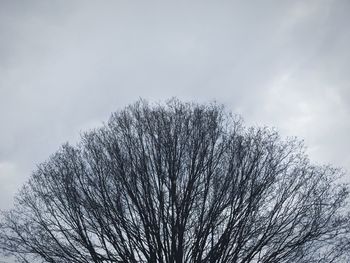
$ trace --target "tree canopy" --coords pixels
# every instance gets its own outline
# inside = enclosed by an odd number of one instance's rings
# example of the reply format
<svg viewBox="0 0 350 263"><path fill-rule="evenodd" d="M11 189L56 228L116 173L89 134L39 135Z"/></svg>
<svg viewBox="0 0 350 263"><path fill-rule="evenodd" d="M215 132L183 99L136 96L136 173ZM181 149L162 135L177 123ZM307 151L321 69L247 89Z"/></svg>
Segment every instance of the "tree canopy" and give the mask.
<svg viewBox="0 0 350 263"><path fill-rule="evenodd" d="M184 103L175 99L163 104L150 104L144 101L140 101L114 113L103 127L84 133L76 146L65 144L45 162L40 164L18 195L14 209L2 213L0 228L0 247L4 254L16 256L20 262L84 263L141 262L181 263L186 262L260 262L349 262L349 220L347 203L349 188L339 180L343 175L342 170L327 166L313 165L307 157L303 143L294 138L284 139L273 129L245 126L241 119L217 104Z"/></svg>

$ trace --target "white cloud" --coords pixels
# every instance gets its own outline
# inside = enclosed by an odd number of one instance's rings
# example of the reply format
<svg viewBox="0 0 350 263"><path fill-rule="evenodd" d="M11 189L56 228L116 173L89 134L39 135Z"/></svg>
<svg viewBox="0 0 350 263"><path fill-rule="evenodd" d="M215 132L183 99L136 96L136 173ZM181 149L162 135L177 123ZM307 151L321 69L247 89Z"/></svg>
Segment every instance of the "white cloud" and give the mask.
<svg viewBox="0 0 350 263"><path fill-rule="evenodd" d="M23 176L19 170L14 163L10 162L6 162L4 161L0 163L0 209L6 209L11 207L13 203L13 196L19 191L19 187L24 183Z"/></svg>
<svg viewBox="0 0 350 263"><path fill-rule="evenodd" d="M348 28L350 6L349 1L257 1L253 4L247 1L199 2L174 3L149 1L140 3L114 1L110 2L63 1L32 1L27 4L14 0L0 3L0 31L2 38L0 42L0 123L4 124L0 138L0 162L4 162L0 179L3 201L12 199L14 188L27 178L37 163L42 162L64 142L78 140L79 132L108 119L110 113L142 97L152 100L162 100L175 96L185 100L207 101L215 99L242 114L248 123L275 126L285 134L305 138L311 157L320 162L330 162L350 169L350 158L347 150L350 146L348 134L350 129L349 113L350 107L349 79L350 57L348 50L350 35ZM0 208L6 207L6 203L0 203ZM16 178L11 184L8 178Z"/></svg>

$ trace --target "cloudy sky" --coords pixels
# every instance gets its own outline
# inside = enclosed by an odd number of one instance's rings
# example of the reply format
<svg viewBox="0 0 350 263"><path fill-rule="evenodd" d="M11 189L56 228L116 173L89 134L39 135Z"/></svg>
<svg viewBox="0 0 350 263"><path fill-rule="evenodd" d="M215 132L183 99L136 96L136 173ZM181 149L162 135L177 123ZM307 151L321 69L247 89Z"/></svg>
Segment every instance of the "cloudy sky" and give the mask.
<svg viewBox="0 0 350 263"><path fill-rule="evenodd" d="M37 164L43 161L64 142L77 142L80 132L99 125L109 117L110 113L143 97L151 101L162 101L175 96L184 100L203 102L215 100L226 105L229 110L241 114L248 124L274 126L285 136L297 136L304 139L310 156L316 163L330 163L350 169L350 0L282 1L67 1L30 1L0 0L0 209L10 208L14 194L27 179Z"/></svg>

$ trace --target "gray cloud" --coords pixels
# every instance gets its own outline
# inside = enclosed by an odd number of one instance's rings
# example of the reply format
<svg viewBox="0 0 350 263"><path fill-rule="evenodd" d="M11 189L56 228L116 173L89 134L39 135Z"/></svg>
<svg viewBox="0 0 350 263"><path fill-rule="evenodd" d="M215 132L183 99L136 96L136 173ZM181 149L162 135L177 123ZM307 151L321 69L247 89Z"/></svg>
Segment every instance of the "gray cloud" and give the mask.
<svg viewBox="0 0 350 263"><path fill-rule="evenodd" d="M36 164L44 160L65 141L75 142L79 136L79 132L99 124L107 119L110 113L142 97L154 101L162 100L175 96L185 100L206 101L214 99L243 116L248 124L276 126L284 135L294 135L305 139L311 158L320 163L328 162L350 169L349 137L350 125L349 117L350 106L349 72L350 64L349 1L323 0L319 1L258 1L254 3L246 1L174 2L149 1L140 3L113 1L1 1L0 6L0 120L2 126L0 140L0 209L10 207L13 194L28 177Z"/></svg>

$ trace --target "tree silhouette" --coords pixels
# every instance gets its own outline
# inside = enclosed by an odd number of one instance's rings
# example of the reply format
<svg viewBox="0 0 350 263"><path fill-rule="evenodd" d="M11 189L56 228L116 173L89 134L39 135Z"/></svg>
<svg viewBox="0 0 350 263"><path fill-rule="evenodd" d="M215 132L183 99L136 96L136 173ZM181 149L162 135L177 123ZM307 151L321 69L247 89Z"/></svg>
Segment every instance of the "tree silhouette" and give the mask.
<svg viewBox="0 0 350 263"><path fill-rule="evenodd" d="M246 128L241 120L216 104L183 103L174 99L163 105L150 105L144 101L140 101L112 115L108 123L103 127L84 134L77 146L64 145L44 163L40 164L18 195L14 209L3 213L1 222L0 245L4 253L15 256L22 262L82 263L95 262L238 262L349 262L348 251L349 219L346 204L348 193L347 186L339 183L342 171L328 166L317 166L310 164L301 142L295 139L282 140L275 130L267 128Z"/></svg>

